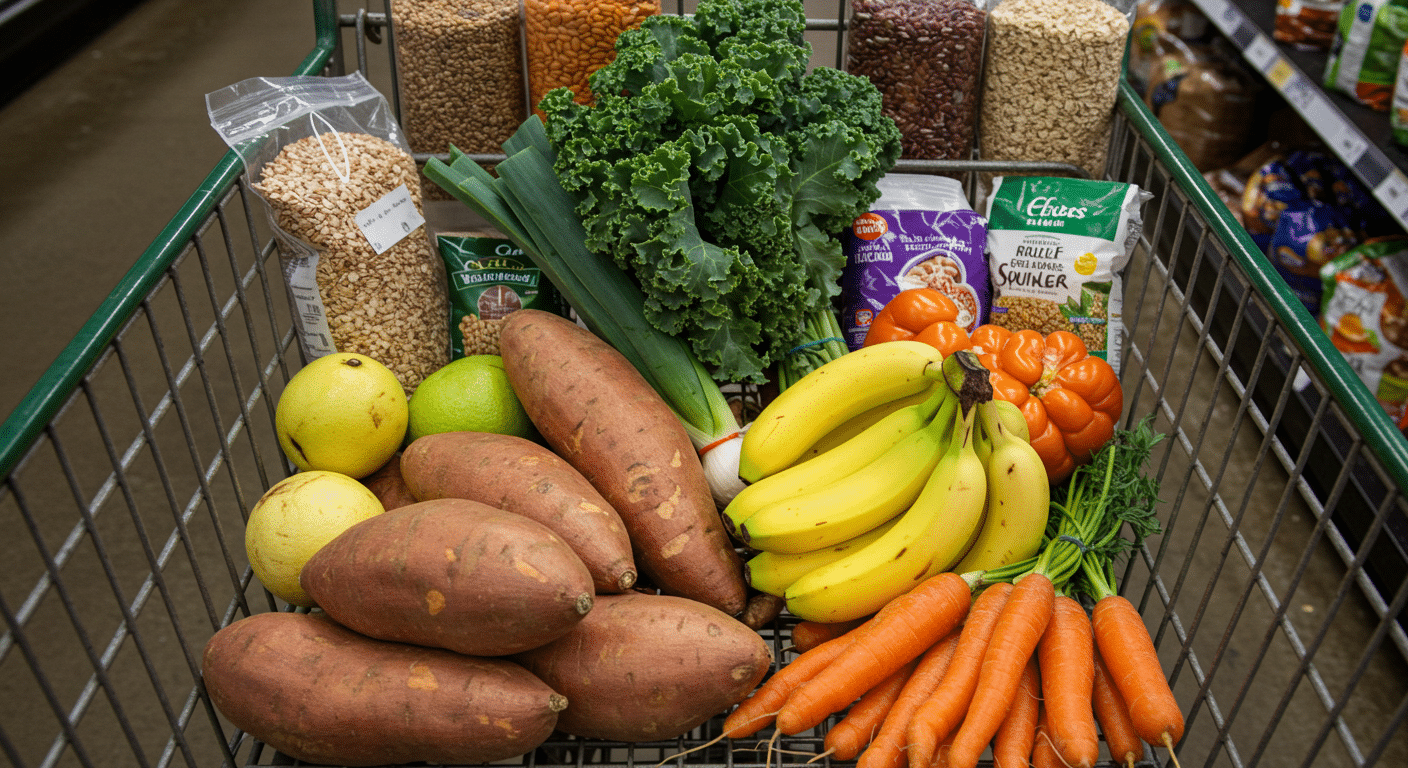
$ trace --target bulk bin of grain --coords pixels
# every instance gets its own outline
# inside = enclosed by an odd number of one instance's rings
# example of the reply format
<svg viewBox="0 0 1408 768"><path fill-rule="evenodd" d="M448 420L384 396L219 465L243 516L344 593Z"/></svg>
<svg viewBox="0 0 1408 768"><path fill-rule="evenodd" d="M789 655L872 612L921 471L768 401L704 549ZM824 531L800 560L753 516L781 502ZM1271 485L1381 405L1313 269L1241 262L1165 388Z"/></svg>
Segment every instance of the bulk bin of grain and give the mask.
<svg viewBox="0 0 1408 768"><path fill-rule="evenodd" d="M981 107L980 153L984 160L1067 162L1082 168L1095 177L1104 172L1125 47L1130 25L1127 12L1100 0L1000 0L990 8Z"/></svg>
<svg viewBox="0 0 1408 768"><path fill-rule="evenodd" d="M395 0L391 5L401 120L411 151L421 153L446 153L452 145L469 154L501 153L501 146L528 114L522 69L520 0ZM423 191L431 199L450 199L437 185L425 183Z"/></svg>
<svg viewBox="0 0 1408 768"><path fill-rule="evenodd" d="M851 25L847 40L847 71L870 79L882 94L884 113L894 120L902 133L902 157L908 159L949 160L969 159L973 150L986 14L971 0L853 0Z"/></svg>
<svg viewBox="0 0 1408 768"><path fill-rule="evenodd" d="M250 186L264 203L272 229L302 351L310 359L337 352L355 352L372 358L390 368L409 393L428 375L449 362L448 298L444 265L432 249L425 225L418 171L403 134L385 98L359 72L340 77L251 78L206 95L211 124L242 161Z"/></svg>

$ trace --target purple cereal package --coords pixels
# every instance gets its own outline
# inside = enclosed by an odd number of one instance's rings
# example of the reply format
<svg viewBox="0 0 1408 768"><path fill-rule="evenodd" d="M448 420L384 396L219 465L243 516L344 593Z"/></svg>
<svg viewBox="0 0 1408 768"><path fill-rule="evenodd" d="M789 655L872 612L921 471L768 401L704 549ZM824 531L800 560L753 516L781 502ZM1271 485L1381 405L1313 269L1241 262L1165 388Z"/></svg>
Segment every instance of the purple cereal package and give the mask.
<svg viewBox="0 0 1408 768"><path fill-rule="evenodd" d="M959 181L937 175L890 173L879 180L881 195L868 213L858 216L842 238L848 264L843 268L840 325L850 350L860 349L874 316L900 291L918 287L934 288L953 299L959 310L958 323L971 331L986 320L991 299L985 250L987 221L968 204Z"/></svg>

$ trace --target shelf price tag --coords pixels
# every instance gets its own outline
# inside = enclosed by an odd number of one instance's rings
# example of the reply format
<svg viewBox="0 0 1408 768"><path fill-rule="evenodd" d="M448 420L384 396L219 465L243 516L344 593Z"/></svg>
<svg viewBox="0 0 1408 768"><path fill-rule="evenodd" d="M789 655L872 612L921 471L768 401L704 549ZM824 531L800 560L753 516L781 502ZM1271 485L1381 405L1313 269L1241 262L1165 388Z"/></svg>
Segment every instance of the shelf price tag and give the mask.
<svg viewBox="0 0 1408 768"><path fill-rule="evenodd" d="M1277 57L1276 61L1270 68L1266 74L1267 79L1275 88L1284 93L1294 77L1296 73L1295 69L1283 58Z"/></svg>
<svg viewBox="0 0 1408 768"><path fill-rule="evenodd" d="M1395 168L1374 191L1375 195L1396 218L1401 223L1408 223L1408 177L1400 170Z"/></svg>
<svg viewBox="0 0 1408 768"><path fill-rule="evenodd" d="M1195 0L1195 3L1207 18L1218 27L1226 35L1230 37L1232 32L1238 27L1244 16L1227 0Z"/></svg>
<svg viewBox="0 0 1408 768"><path fill-rule="evenodd" d="M1258 34L1244 50L1244 57L1260 71L1267 74L1279 59L1279 52L1274 43L1265 34Z"/></svg>
<svg viewBox="0 0 1408 768"><path fill-rule="evenodd" d="M1312 128L1316 130L1340 159L1347 165L1353 166L1368 147L1368 143L1361 133L1346 121L1344 117L1325 99L1317 98L1303 111L1303 115Z"/></svg>

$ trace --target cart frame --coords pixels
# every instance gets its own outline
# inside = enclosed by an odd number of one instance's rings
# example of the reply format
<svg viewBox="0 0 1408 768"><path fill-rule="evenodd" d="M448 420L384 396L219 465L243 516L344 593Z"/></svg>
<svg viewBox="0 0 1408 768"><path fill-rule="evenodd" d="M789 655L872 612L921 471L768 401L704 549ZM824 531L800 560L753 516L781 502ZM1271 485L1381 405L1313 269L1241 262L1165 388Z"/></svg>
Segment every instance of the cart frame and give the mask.
<svg viewBox="0 0 1408 768"><path fill-rule="evenodd" d="M1145 615L1189 725L1178 755L1183 765L1389 765L1408 761L1408 643L1401 620L1408 593L1408 443L1127 83L1121 85L1107 177L1136 183L1155 195L1145 208L1142 246L1125 277L1127 336L1122 354L1127 426L1148 415L1166 436L1152 468L1162 481L1164 534L1148 541L1123 565L1121 589ZM243 614L286 609L260 588L243 559L242 524L263 490L292 472L273 438L273 406L287 379L302 365L272 244L233 151L216 165L0 429L0 517L11 574L0 585L0 684L8 695L0 725L0 746L12 765L274 765L286 759L225 723L200 686L199 651L210 634ZM755 766L805 762L820 752L826 726L767 745L737 742L703 746L720 731L718 718L679 739L631 746L557 736L521 760L525 766L634 766L665 761L681 766ZM342 74L350 63L366 72L379 45L395 61L389 9L340 14L334 0L314 0L315 46L293 74ZM844 65L845 2L838 2L836 18L810 20L809 29L836 35L836 66ZM992 165L901 162L900 171L978 171ZM761 632L785 660L789 617ZM1170 761L1162 750L1146 750L1145 765ZM20 712L52 726L16 725ZM102 447L97 459L75 448L81 443Z"/></svg>

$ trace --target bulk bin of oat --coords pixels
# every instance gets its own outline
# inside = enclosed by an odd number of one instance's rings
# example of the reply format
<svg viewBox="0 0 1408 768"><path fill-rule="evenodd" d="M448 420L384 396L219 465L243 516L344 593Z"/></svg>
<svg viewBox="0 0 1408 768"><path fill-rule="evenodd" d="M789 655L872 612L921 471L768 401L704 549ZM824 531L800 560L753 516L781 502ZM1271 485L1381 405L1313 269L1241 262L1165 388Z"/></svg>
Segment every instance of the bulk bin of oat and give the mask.
<svg viewBox="0 0 1408 768"><path fill-rule="evenodd" d="M340 77L251 78L206 96L212 126L242 159L250 186L265 203L303 352L310 359L336 352L354 352L374 358L391 369L408 392L449 360L448 302L445 270L426 232L417 167L386 99L359 72Z"/></svg>

